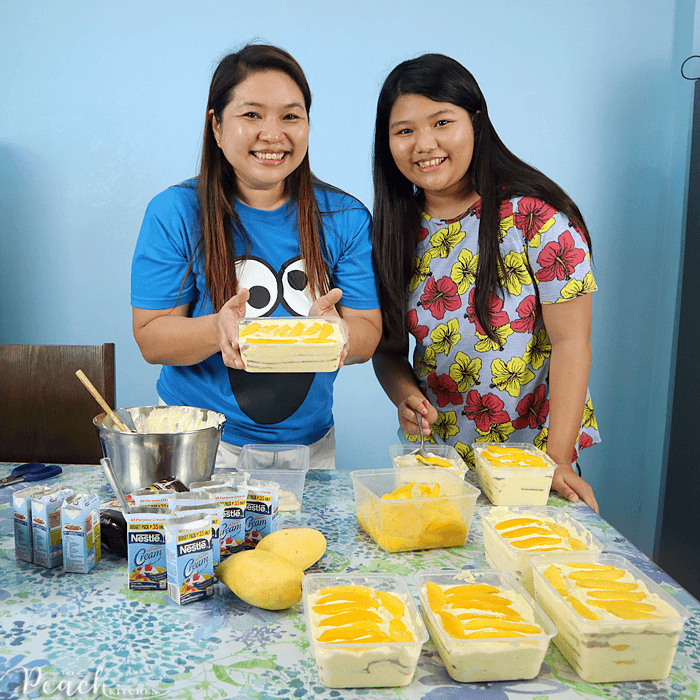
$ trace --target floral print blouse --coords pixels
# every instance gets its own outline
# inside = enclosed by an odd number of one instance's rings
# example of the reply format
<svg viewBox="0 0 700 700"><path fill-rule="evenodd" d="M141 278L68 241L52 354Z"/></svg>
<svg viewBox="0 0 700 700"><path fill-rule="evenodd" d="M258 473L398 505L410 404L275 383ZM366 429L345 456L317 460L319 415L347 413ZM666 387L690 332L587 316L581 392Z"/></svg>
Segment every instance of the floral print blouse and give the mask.
<svg viewBox="0 0 700 700"><path fill-rule="evenodd" d="M502 272L504 295L490 296L491 321L501 346L485 335L474 310L474 284L478 261L478 234L481 204L480 200L457 221L443 221L424 214L414 271L409 287L408 330L416 339L413 367L422 391L439 412L430 440L452 445L473 468L472 442L510 442L532 443L546 451L549 405L548 371L551 346L542 318L541 305L565 302L597 289L591 270L589 251L584 237L567 217L540 199L519 196L501 204L500 239L505 268ZM601 441L589 393L587 394L581 429L571 461L575 461L581 449ZM413 442L417 436L405 436Z"/></svg>

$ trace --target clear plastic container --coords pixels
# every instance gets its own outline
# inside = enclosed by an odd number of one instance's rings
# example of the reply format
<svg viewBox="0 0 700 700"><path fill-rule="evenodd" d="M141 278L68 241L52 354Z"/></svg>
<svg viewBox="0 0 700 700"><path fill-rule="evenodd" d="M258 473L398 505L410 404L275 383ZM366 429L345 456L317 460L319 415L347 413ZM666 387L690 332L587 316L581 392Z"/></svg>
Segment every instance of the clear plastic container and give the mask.
<svg viewBox="0 0 700 700"><path fill-rule="evenodd" d="M690 612L622 555L594 552L580 553L564 558L541 555L531 560L535 590L535 598L557 627L558 633L553 641L576 672L583 680L594 683L658 680L668 678L684 623L690 616ZM572 570L560 567L567 562L611 565L628 573L624 577L616 580L622 583L632 579L637 583L636 591L643 591L644 586L650 595L637 601L655 606L654 617L635 619L624 619L611 614L602 613L599 620L589 619L575 609L544 575L553 563L565 577ZM574 597L587 604L588 609L598 614L602 609L590 604L589 592L593 587L580 588L576 585Z"/></svg>
<svg viewBox="0 0 700 700"><path fill-rule="evenodd" d="M396 552L464 545L467 540L479 490L443 467L427 467L407 470L393 468L388 470L360 470L351 472L354 489L356 512L360 526L387 552ZM411 483L416 483L412 493L397 499L381 498ZM439 496L422 495L419 484L423 485L423 490L439 488Z"/></svg>
<svg viewBox="0 0 700 700"><path fill-rule="evenodd" d="M436 465L448 470L463 479L468 468L462 458L452 445L430 445L426 444L424 448L428 454L448 461L451 466ZM395 467L400 469L415 468L423 468L427 465L413 454L417 451L419 445L413 444L397 444L390 446L390 456Z"/></svg>
<svg viewBox="0 0 700 700"><path fill-rule="evenodd" d="M270 444L249 444L242 446L238 461L238 468L248 474L250 479L258 479L277 482L280 486L279 497L279 511L301 511L305 484L305 478L309 468L309 447L304 445Z"/></svg>
<svg viewBox="0 0 700 700"><path fill-rule="evenodd" d="M489 566L512 573L531 595L535 595L530 560L534 556L545 554L554 547L564 547L565 549L551 553L570 558L572 551L576 553L589 550L600 551L602 547L601 543L583 526L559 507L525 507L521 506L509 507L496 506L481 509L486 560ZM508 520L529 519L540 519L546 530L548 521L566 529L575 540L584 546L576 551L569 537L561 537L558 543L536 545L532 548L524 549L514 545L516 541L543 536L554 540L558 537L553 531L546 535L541 535L537 532L517 538L502 536L508 532L496 527ZM510 528L511 533L520 527Z"/></svg>
<svg viewBox="0 0 700 700"><path fill-rule="evenodd" d="M546 506L551 487L553 475L557 465L547 454L532 444L524 443L474 443L475 467L481 489L494 505L521 505ZM484 458L483 453L491 446L511 448L521 450L529 455L535 455L546 462L546 467L497 467Z"/></svg>
<svg viewBox="0 0 700 700"><path fill-rule="evenodd" d="M307 631L321 680L327 687L334 688L368 687L373 688L406 686L412 681L423 644L427 641L428 635L403 577L397 574L306 574L302 580L303 600ZM395 634L389 626L391 618L396 617L412 637L412 641L383 641L351 642L345 640L338 642L322 642L317 639L329 626L317 626L325 617L312 610L326 594L325 589L336 589L341 598L340 588L349 586L365 586L374 591L380 591L390 595L394 600L385 607L385 601L376 596L371 597L378 606L369 608L383 619L377 624L385 635L393 638ZM396 604L396 597L402 602Z"/></svg>
<svg viewBox="0 0 700 700"><path fill-rule="evenodd" d="M317 317L265 317L239 319L238 325L240 354L246 371L251 372L331 372L338 369L341 352L347 340L339 318Z"/></svg>
<svg viewBox="0 0 700 700"><path fill-rule="evenodd" d="M418 572L414 577L418 587L423 617L431 637L451 678L459 682L484 682L531 679L538 675L550 641L557 632L556 627L538 605L510 573L490 569L448 570ZM498 588L498 596L514 599L523 619L540 627L543 632L517 637L498 637L463 639L449 635L437 614L429 605L426 586L428 581L443 586L457 586L465 584L481 584Z"/></svg>

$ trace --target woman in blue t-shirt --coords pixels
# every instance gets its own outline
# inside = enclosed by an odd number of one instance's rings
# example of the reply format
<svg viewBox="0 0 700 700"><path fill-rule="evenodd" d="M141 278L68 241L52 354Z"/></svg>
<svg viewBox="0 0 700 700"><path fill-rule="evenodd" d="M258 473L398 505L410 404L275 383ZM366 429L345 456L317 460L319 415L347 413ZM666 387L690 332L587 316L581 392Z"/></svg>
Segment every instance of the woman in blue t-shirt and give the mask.
<svg viewBox="0 0 700 700"><path fill-rule="evenodd" d="M216 410L227 416L219 458L228 455L232 465L241 446L252 443L309 444L312 467L333 467L335 451L332 412L332 386L336 373L258 374L244 372L238 345L237 322L240 317L299 316L340 316L348 339L340 363L365 362L370 358L381 336L381 318L371 261L370 214L358 200L313 178L308 153L310 90L301 67L288 53L274 46L252 44L222 59L213 76L208 100L199 177L172 187L153 198L145 214L132 265L133 334L147 362L164 365L157 384L159 398L168 405L188 405Z"/></svg>

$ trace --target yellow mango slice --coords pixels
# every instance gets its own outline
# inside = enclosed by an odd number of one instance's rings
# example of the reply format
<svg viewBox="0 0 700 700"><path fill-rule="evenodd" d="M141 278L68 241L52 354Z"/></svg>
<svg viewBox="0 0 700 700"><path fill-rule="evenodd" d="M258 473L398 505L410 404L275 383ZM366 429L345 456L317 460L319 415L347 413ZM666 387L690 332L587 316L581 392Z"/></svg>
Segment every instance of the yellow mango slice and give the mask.
<svg viewBox="0 0 700 700"><path fill-rule="evenodd" d="M556 523L548 523L549 527L554 533L563 537L569 537L569 531L564 527Z"/></svg>
<svg viewBox="0 0 700 700"><path fill-rule="evenodd" d="M591 620L598 620L600 619L598 615L573 596L569 595L566 599L573 608L573 609L584 617Z"/></svg>
<svg viewBox="0 0 700 700"><path fill-rule="evenodd" d="M404 642L408 642L413 641L413 635L403 622L397 618L393 618L389 624L389 634L393 641Z"/></svg>
<svg viewBox="0 0 700 700"><path fill-rule="evenodd" d="M343 601L356 603L362 606L374 608L378 608L378 603L371 597L371 593L365 593L361 591L349 591L345 592L332 593L322 597L317 601L317 605L320 606L330 603L339 602Z"/></svg>
<svg viewBox="0 0 700 700"><path fill-rule="evenodd" d="M594 579L590 580L580 580L576 581L576 585L582 588L619 591L631 591L637 589L637 584L632 582L613 581L601 579Z"/></svg>
<svg viewBox="0 0 700 700"><path fill-rule="evenodd" d="M251 338L246 341L250 344L293 344L295 340L279 337L275 338Z"/></svg>
<svg viewBox="0 0 700 700"><path fill-rule="evenodd" d="M565 597L567 596L567 589L558 567L551 565L543 574L545 578L555 589L559 594Z"/></svg>
<svg viewBox="0 0 700 700"><path fill-rule="evenodd" d="M505 630L523 633L524 634L539 634L543 630L538 626L526 623L517 622L484 617L480 617L463 623L463 627L465 631L472 630L479 630L491 628L498 630Z"/></svg>
<svg viewBox="0 0 700 700"><path fill-rule="evenodd" d="M356 609L340 613L325 618L317 625L320 627L339 627L345 625L349 625L366 622L380 624L383 622L383 618L373 611L365 609Z"/></svg>
<svg viewBox="0 0 700 700"><path fill-rule="evenodd" d="M347 602L333 603L313 606L312 610L320 615L332 615L358 609L368 609L375 606L372 605L373 601L345 601Z"/></svg>
<svg viewBox="0 0 700 700"><path fill-rule="evenodd" d="M607 610L615 615L619 611L648 613L656 610L656 606L649 604L640 602L620 600L598 601L588 600L588 605Z"/></svg>
<svg viewBox="0 0 700 700"><path fill-rule="evenodd" d="M433 612L438 612L444 608L447 602L447 599L445 593L441 587L433 582L428 582L426 585L426 589L429 606Z"/></svg>
<svg viewBox="0 0 700 700"><path fill-rule="evenodd" d="M487 638L503 638L520 637L525 636L520 633L515 631L500 630L498 631L482 631L472 632L464 636L468 639Z"/></svg>
<svg viewBox="0 0 700 700"><path fill-rule="evenodd" d="M542 521L531 518L516 518L503 521L495 525L495 529L501 531L499 530L509 529L515 527L527 525L542 525Z"/></svg>
<svg viewBox="0 0 700 700"><path fill-rule="evenodd" d="M457 617L450 613L444 610L438 612L446 632L450 636L462 639L466 638L461 621Z"/></svg>
<svg viewBox="0 0 700 700"><path fill-rule="evenodd" d="M376 624L372 623L361 623L353 625L329 629L320 634L317 640L321 642L354 642L358 643L373 642L383 642L390 641L389 636L382 632Z"/></svg>
<svg viewBox="0 0 700 700"><path fill-rule="evenodd" d="M274 331L273 335L278 336L285 336L289 331L291 327L287 324L284 324L278 328Z"/></svg>
<svg viewBox="0 0 700 700"><path fill-rule="evenodd" d="M369 596L372 594L372 589L366 586L358 585L341 585L337 586L332 586L324 588L318 591L320 596L347 594L351 593L358 594L363 594Z"/></svg>
<svg viewBox="0 0 700 700"><path fill-rule="evenodd" d="M239 333L239 337L244 337L257 331L261 326L261 324L257 322L254 322L249 324Z"/></svg>
<svg viewBox="0 0 700 700"><path fill-rule="evenodd" d="M435 483L430 491L429 496L434 498L439 496L440 494L440 487L439 483Z"/></svg>
<svg viewBox="0 0 700 700"><path fill-rule="evenodd" d="M493 594L485 595L461 594L452 594L447 597L447 603L453 607L470 607L475 604L481 604L486 606L484 609L507 607L511 605L511 600L505 597L497 596Z"/></svg>
<svg viewBox="0 0 700 700"><path fill-rule="evenodd" d="M591 570L587 571L577 571L571 572L567 577L575 581L590 580L595 580L614 581L624 576L625 572L619 569L612 569L614 570L595 571Z"/></svg>
<svg viewBox="0 0 700 700"><path fill-rule="evenodd" d="M524 540L517 541L509 543L514 547L521 549L539 549L558 544L563 540L559 537L548 537L541 536L537 537L531 537Z"/></svg>
<svg viewBox="0 0 700 700"><path fill-rule="evenodd" d="M304 328L304 324L300 322L299 322L293 326L289 333L290 336L298 336L303 332Z"/></svg>
<svg viewBox="0 0 700 700"><path fill-rule="evenodd" d="M421 495L426 496L430 496L431 490L431 488L426 484L418 484L418 486L421 492Z"/></svg>
<svg viewBox="0 0 700 700"><path fill-rule="evenodd" d="M545 535L549 536L552 534L551 530L545 527L531 526L527 526L509 530L500 535L505 539L510 539L532 535Z"/></svg>
<svg viewBox="0 0 700 700"><path fill-rule="evenodd" d="M449 460L436 456L432 456L425 457L416 453L415 457L420 461L428 465L432 465L437 466L448 468L452 467L453 465Z"/></svg>
<svg viewBox="0 0 700 700"><path fill-rule="evenodd" d="M328 323L324 323L319 333L319 340L324 340L328 338L332 334L334 329L333 325Z"/></svg>
<svg viewBox="0 0 700 700"><path fill-rule="evenodd" d="M569 536L568 541L571 549L575 551L588 550L588 546L581 541L575 538Z"/></svg>
<svg viewBox="0 0 700 700"><path fill-rule="evenodd" d="M394 618L402 618L405 612L405 605L401 599L390 593L380 590L375 591L375 595Z"/></svg>
<svg viewBox="0 0 700 700"><path fill-rule="evenodd" d="M445 594L448 596L460 593L480 595L483 594L492 594L499 593L501 589L485 584L464 584L455 586L445 590Z"/></svg>
<svg viewBox="0 0 700 700"><path fill-rule="evenodd" d="M615 568L613 565L607 565L590 562L566 562L566 566L573 568L586 569L611 570Z"/></svg>
<svg viewBox="0 0 700 700"><path fill-rule="evenodd" d="M306 335L313 335L317 333L321 327L321 323L315 322L309 328L305 330L303 334Z"/></svg>
<svg viewBox="0 0 700 700"><path fill-rule="evenodd" d="M646 598L646 594L642 591L622 591L600 590L590 590L587 594L589 598L601 600L624 600L640 602Z"/></svg>
<svg viewBox="0 0 700 700"><path fill-rule="evenodd" d="M621 645L612 645L611 648L617 651L624 651L629 648L629 645L623 644Z"/></svg>

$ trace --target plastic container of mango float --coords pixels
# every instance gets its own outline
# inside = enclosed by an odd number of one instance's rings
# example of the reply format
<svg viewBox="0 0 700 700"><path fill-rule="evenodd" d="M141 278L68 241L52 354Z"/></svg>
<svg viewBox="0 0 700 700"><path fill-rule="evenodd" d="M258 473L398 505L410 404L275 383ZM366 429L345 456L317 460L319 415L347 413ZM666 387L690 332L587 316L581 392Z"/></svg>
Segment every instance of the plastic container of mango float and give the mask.
<svg viewBox="0 0 700 700"><path fill-rule="evenodd" d="M375 687L405 687L412 681L423 644L428 640L428 634L403 577L397 574L308 574L302 579L303 601L307 632L316 661L321 681L329 688Z"/></svg>
<svg viewBox="0 0 700 700"><path fill-rule="evenodd" d="M524 443L473 443L472 447L475 455L475 467L481 489L494 505L519 505L546 506L550 491L553 475L557 465L547 454L532 444Z"/></svg>
<svg viewBox="0 0 700 700"><path fill-rule="evenodd" d="M531 679L538 675L550 641L557 634L557 629L541 608L510 573L490 569L444 570L419 572L414 576L419 592L423 617L431 637L451 678L459 682L484 682Z"/></svg>
<svg viewBox="0 0 700 700"><path fill-rule="evenodd" d="M407 551L465 545L467 540L479 491L480 490L444 468L438 466L412 469L366 470L351 471L350 475L353 483L356 512L359 524L381 548L388 552Z"/></svg>
<svg viewBox="0 0 700 700"><path fill-rule="evenodd" d="M239 349L245 370L249 372L331 372L338 369L341 352L347 340L340 319L331 317L266 317L262 318L243 318L238 320Z"/></svg>
<svg viewBox="0 0 700 700"><path fill-rule="evenodd" d="M576 554L565 559L543 555L531 559L535 588L535 598L559 630L553 642L581 678L591 683L660 680L668 677L683 628L690 615L688 610L623 556L609 553L591 552Z"/></svg>
<svg viewBox="0 0 700 700"><path fill-rule="evenodd" d="M515 576L530 594L534 595L533 577L530 562L531 558L540 555L549 554L566 558L590 551L600 552L603 546L588 530L560 507L509 507L495 506L481 509L486 563L493 568L507 571Z"/></svg>
<svg viewBox="0 0 700 700"><path fill-rule="evenodd" d="M449 445L425 445L424 449L430 457L425 458L417 455L417 446L413 444L397 444L390 446L390 455L394 466L398 469L423 468L427 466L438 466L446 469L463 479L468 467L454 447Z"/></svg>

